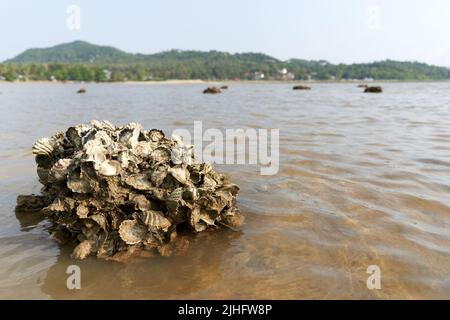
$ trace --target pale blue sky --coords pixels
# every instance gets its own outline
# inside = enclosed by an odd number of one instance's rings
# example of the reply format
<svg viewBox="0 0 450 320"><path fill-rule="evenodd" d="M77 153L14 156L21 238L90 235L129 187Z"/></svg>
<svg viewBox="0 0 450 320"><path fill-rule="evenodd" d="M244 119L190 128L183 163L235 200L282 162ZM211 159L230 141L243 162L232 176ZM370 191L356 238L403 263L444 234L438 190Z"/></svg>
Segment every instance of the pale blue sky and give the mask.
<svg viewBox="0 0 450 320"><path fill-rule="evenodd" d="M446 0L224 0L217 1L211 0L130 0L126 1L110 0L44 0L38 1L26 0L0 0L0 61L12 57L30 47L44 47L79 39L98 44L111 45L130 52L152 53L173 48L182 49L208 50L213 49L234 52L264 52L282 60L293 57L309 59L324 59L334 62L367 62L389 58L399 60L416 60L450 67L450 1ZM66 25L67 16L66 9L73 3L81 8L81 30L69 30Z"/></svg>

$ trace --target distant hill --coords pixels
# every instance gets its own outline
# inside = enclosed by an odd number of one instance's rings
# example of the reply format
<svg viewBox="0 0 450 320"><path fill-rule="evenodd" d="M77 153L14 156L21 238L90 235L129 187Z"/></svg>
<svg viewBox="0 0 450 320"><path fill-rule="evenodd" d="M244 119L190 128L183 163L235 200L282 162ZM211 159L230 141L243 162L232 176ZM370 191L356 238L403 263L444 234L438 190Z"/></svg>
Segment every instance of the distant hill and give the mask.
<svg viewBox="0 0 450 320"><path fill-rule="evenodd" d="M7 63L80 63L125 63L130 62L134 59L134 55L109 46L102 46L96 45L83 41L74 41L74 42L57 45L49 48L35 48L29 49L12 59L5 61Z"/></svg>
<svg viewBox="0 0 450 320"><path fill-rule="evenodd" d="M7 63L66 63L71 64L75 63L90 64L135 64L150 63L159 60L164 60L189 61L197 59L201 59L205 60L212 59L220 59L242 61L257 63L262 63L279 62L279 60L264 54L258 53L244 53L232 54L224 52L214 51L205 52L197 51L191 51L173 50L152 54L131 54L110 46L102 46L96 45L83 41L75 41L70 43L66 43L47 48L35 48L29 49L15 57L4 62Z"/></svg>
<svg viewBox="0 0 450 320"><path fill-rule="evenodd" d="M0 64L0 79L5 78L9 80L21 79L38 80L54 79L59 80L108 81L138 80L191 79L212 80L216 79L301 80L311 79L316 80L343 80L354 79L395 80L448 80L450 77L449 68L433 66L417 62L384 61L361 64L332 64L323 60L314 61L299 59L293 59L282 61L262 53L238 53L234 54L217 51L191 51L173 50L152 54L136 54L128 53L110 46L101 46L82 41L75 41L48 48L29 49L15 57Z"/></svg>

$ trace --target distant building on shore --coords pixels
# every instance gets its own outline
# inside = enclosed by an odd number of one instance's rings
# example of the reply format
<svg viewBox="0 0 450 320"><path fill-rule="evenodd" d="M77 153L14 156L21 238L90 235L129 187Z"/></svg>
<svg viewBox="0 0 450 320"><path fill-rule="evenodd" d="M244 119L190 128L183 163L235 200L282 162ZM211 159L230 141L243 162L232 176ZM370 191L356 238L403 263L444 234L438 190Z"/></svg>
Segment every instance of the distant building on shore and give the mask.
<svg viewBox="0 0 450 320"><path fill-rule="evenodd" d="M295 79L295 75L291 72L289 72L286 68L282 68L284 69L279 70L275 78L276 80L291 81Z"/></svg>
<svg viewBox="0 0 450 320"><path fill-rule="evenodd" d="M265 77L264 73L258 71L254 71L256 72L253 72L253 79L256 80L264 80L265 78Z"/></svg>
<svg viewBox="0 0 450 320"><path fill-rule="evenodd" d="M106 79L106 80L110 81L108 80L111 80L112 72L107 69L104 69L103 72Z"/></svg>

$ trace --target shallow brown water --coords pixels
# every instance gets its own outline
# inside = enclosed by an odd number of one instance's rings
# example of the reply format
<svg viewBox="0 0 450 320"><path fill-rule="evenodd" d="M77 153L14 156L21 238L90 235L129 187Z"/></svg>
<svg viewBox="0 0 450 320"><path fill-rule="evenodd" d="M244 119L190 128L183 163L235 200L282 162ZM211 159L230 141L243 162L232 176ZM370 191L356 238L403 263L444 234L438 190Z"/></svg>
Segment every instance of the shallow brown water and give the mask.
<svg viewBox="0 0 450 320"><path fill-rule="evenodd" d="M87 95L75 95L78 85L65 84L0 84L0 137L0 298L135 298L139 299L230 298L293 299L450 298L450 83L384 83L385 93L378 95L362 94L355 84L316 84L309 92L296 92L287 84L234 84L225 94L214 96L201 95L204 85L87 85ZM280 128L280 170L276 176L261 176L257 166L220 166L240 187L239 206L248 219L239 233L224 230L194 237L187 253L174 257L137 258L125 264L90 259L80 262L70 259L70 248L60 246L47 234L48 223L35 215L16 215L14 211L16 195L38 193L40 189L30 148L37 138L91 119L108 119L118 124L139 121L148 129L158 127L169 133L176 128L192 129L194 120L203 120L203 128ZM78 263L82 273L82 290L69 291L66 287L66 267ZM381 290L369 290L366 285L368 265L378 265L381 270Z"/></svg>

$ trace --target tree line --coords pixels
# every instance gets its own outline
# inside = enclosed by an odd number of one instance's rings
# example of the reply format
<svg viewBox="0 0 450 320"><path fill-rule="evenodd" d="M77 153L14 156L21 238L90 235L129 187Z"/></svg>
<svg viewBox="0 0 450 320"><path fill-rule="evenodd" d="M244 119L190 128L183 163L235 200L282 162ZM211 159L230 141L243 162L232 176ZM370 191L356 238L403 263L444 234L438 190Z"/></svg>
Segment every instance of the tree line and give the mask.
<svg viewBox="0 0 450 320"><path fill-rule="evenodd" d="M310 61L294 59L284 62L271 59L263 55L240 57L217 54L209 57L192 55L185 56L181 60L176 54L172 57L167 55L163 58L155 57L142 63L122 64L72 63L6 63L0 64L0 79L8 81L22 80L37 81L47 80L68 81L94 81L99 82L165 80L175 79L227 80L231 79L252 80L256 72L265 74L264 79L278 79L280 72L284 68L294 76L296 80L343 80L371 78L375 80L446 80L450 79L450 73L448 68L432 66L416 62L385 61L365 64L331 64L325 61Z"/></svg>

